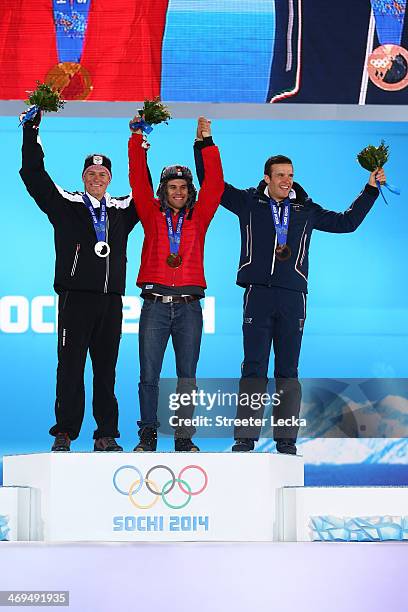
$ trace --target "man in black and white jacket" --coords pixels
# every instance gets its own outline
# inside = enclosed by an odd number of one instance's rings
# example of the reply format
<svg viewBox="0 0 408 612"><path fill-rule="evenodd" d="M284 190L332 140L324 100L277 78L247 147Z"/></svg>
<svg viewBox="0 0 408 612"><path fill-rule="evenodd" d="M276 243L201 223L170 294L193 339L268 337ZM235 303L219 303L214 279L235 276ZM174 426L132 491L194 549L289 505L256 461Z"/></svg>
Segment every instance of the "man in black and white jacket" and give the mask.
<svg viewBox="0 0 408 612"><path fill-rule="evenodd" d="M274 411L274 422L284 418L284 425L273 429L278 452L296 454L296 442L301 399L301 390L298 378L298 365L305 318L308 271L308 254L312 230L336 233L347 233L356 230L372 207L379 193L375 180L385 183L385 175L382 169L372 173L362 192L344 213L326 210L311 200L301 186L294 182L293 164L287 156L277 155L266 160L263 179L257 188L238 189L227 183L220 204L238 216L241 230L241 251L236 283L245 289L243 315L244 358L240 386L240 398L247 398L256 394L259 403L259 395L266 392L267 379L270 352L273 344L275 359L274 375L277 390L280 394L280 402ZM235 426L233 451L252 451L260 434L260 427L250 423L251 418L260 420L263 416L263 407L254 412L250 405L240 400L236 418L244 424ZM200 184L205 176L199 147L195 146L196 169Z"/></svg>
<svg viewBox="0 0 408 612"><path fill-rule="evenodd" d="M38 127L42 116L39 111L34 118L23 125L22 167L20 174L29 193L53 225L56 255L54 288L59 297L58 318L58 360L55 408L56 423L49 431L55 438L52 451L70 451L70 441L78 438L84 415L84 372L86 357L89 350L93 368L93 413L97 426L94 435L94 451L123 451L114 438L119 437L118 424L118 406L114 391L116 365L121 334L122 314L122 296L125 290L127 241L130 232L138 221L131 195L117 198L111 197L106 191L111 179L111 161L103 154L92 154L85 159L83 172L84 192L68 192L54 184L44 167L44 155L39 139Z"/></svg>

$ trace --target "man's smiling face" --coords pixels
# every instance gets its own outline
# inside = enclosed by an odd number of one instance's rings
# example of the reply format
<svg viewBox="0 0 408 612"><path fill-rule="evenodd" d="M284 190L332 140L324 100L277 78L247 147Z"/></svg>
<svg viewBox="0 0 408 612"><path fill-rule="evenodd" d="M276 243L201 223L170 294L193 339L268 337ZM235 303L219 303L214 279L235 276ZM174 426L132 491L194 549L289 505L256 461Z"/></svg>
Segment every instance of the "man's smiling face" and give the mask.
<svg viewBox="0 0 408 612"><path fill-rule="evenodd" d="M167 199L169 207L176 211L180 210L182 208L187 204L188 196L188 185L186 179L173 179L168 182L166 186L167 194Z"/></svg>
<svg viewBox="0 0 408 612"><path fill-rule="evenodd" d="M288 197L290 191L293 185L294 172L292 164L273 164L270 168L270 176L266 175L265 174L264 179L268 186L268 190L271 198L277 201L280 201Z"/></svg>
<svg viewBox="0 0 408 612"><path fill-rule="evenodd" d="M105 194L108 186L110 182L110 176L107 170L102 167L99 170L94 167L85 172L83 178L85 189L88 193L97 199L101 200Z"/></svg>

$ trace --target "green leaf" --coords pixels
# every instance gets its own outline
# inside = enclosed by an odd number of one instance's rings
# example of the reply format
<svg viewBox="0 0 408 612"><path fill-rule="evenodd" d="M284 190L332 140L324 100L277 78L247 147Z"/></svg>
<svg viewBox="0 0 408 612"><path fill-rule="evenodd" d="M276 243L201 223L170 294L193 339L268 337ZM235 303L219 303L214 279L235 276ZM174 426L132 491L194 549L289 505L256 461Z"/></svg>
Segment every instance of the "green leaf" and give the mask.
<svg viewBox="0 0 408 612"><path fill-rule="evenodd" d="M171 115L168 107L161 103L159 97L157 97L152 100L145 100L143 108L138 110L140 116L144 115L144 118L147 123L152 125L159 124L163 122L167 123L171 119Z"/></svg>
<svg viewBox="0 0 408 612"><path fill-rule="evenodd" d="M369 145L360 152L357 156L358 161L362 167L370 172L383 167L389 158L389 146L385 145L385 143L382 139L380 146L376 147L372 145Z"/></svg>
<svg viewBox="0 0 408 612"><path fill-rule="evenodd" d="M30 92L29 98L24 102L28 105L36 105L44 112L56 112L64 107L65 101L61 99L58 91L54 91L48 84L37 81L37 88L32 92Z"/></svg>

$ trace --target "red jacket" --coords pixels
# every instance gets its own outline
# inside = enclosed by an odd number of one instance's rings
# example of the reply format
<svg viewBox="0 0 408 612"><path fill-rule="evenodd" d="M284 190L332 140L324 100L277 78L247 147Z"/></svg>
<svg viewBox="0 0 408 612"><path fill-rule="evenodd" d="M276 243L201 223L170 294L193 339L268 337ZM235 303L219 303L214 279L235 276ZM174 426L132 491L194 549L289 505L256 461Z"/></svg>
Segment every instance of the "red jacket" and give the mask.
<svg viewBox="0 0 408 612"><path fill-rule="evenodd" d="M89 71L94 86L87 100L139 101L160 95L162 42L169 0L147 0L131 2L127 0L91 0L81 61L81 65ZM36 89L36 80L44 81L48 71L58 63L54 20L51 0L14 0L8 3L3 0L0 4L0 62L1 68L0 99L26 99L28 90ZM61 92L64 99L74 99L78 83L75 76L70 86Z"/></svg>
<svg viewBox="0 0 408 612"><path fill-rule="evenodd" d="M186 214L182 229L179 253L183 259L179 268L172 268L167 265L166 260L170 252L165 213L160 211L160 201L154 197L148 176L145 150L142 146L142 134L133 134L129 140L129 163L130 183L137 212L145 232L141 261L137 284L141 286L146 283L155 283L167 286L197 286L206 288L203 265L205 235L209 224L220 202L224 189L224 181L219 151L215 145L203 147L202 152L205 171L205 177L190 219ZM173 225L176 226L178 215L174 215Z"/></svg>

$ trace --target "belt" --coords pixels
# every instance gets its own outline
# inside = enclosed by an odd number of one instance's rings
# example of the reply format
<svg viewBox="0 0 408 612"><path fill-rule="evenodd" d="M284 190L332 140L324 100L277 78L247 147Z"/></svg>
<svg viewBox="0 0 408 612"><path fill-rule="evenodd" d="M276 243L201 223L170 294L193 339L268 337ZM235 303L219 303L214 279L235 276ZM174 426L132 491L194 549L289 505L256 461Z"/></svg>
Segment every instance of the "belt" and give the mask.
<svg viewBox="0 0 408 612"><path fill-rule="evenodd" d="M142 294L142 298L150 300L154 302L169 303L189 303L200 299L200 296L196 295L181 296L179 295L164 295L162 296L149 293Z"/></svg>

